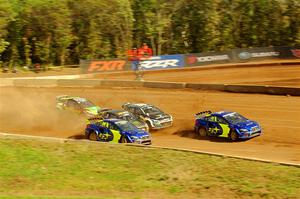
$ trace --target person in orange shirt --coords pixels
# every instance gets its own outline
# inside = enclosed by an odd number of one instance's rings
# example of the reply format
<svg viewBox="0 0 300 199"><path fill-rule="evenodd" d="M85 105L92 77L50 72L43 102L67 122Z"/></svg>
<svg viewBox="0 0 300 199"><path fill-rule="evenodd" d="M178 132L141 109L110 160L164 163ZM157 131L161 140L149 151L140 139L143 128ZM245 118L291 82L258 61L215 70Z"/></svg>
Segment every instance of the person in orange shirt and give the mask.
<svg viewBox="0 0 300 199"><path fill-rule="evenodd" d="M148 58L152 56L152 49L148 47L149 46L145 43L143 43L142 47L138 49L138 54L140 58Z"/></svg>

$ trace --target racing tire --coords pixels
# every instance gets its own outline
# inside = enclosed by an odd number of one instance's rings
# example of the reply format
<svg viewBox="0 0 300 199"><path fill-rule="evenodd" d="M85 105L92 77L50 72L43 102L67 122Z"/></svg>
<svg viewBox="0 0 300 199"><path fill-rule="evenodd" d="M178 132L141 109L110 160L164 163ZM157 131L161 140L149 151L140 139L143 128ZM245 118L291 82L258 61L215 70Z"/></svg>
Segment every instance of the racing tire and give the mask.
<svg viewBox="0 0 300 199"><path fill-rule="evenodd" d="M128 143L128 142L125 136L122 136L121 141L120 139L121 143Z"/></svg>
<svg viewBox="0 0 300 199"><path fill-rule="evenodd" d="M148 121L146 121L146 123L148 127L149 130L152 129L151 123Z"/></svg>
<svg viewBox="0 0 300 199"><path fill-rule="evenodd" d="M228 136L228 138L232 141L237 141L238 139L238 135L235 131L231 131Z"/></svg>
<svg viewBox="0 0 300 199"><path fill-rule="evenodd" d="M201 127L203 128L199 128L198 130L198 134L202 137L206 137L207 136L207 132L205 128Z"/></svg>
<svg viewBox="0 0 300 199"><path fill-rule="evenodd" d="M97 135L95 131L93 131L89 134L89 138L88 136L89 140L94 141L98 141L98 139Z"/></svg>

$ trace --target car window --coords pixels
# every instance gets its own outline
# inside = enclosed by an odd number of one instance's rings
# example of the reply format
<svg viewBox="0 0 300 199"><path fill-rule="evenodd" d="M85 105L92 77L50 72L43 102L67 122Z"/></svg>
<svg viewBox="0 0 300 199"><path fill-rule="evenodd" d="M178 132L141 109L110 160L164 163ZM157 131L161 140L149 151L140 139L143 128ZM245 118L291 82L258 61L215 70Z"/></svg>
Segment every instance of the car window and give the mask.
<svg viewBox="0 0 300 199"><path fill-rule="evenodd" d="M119 118L116 114L112 113L110 113L110 118Z"/></svg>
<svg viewBox="0 0 300 199"><path fill-rule="evenodd" d="M73 100L69 100L67 104L68 106L73 108L77 108L80 106L77 104L78 103Z"/></svg>
<svg viewBox="0 0 300 199"><path fill-rule="evenodd" d="M139 108L135 108L135 112L133 113L140 115L144 113L139 109Z"/></svg>
<svg viewBox="0 0 300 199"><path fill-rule="evenodd" d="M109 113L103 113L103 117L106 118L110 117L109 116Z"/></svg>
<svg viewBox="0 0 300 199"><path fill-rule="evenodd" d="M226 120L225 119L221 117L217 117L217 122L223 124L227 124Z"/></svg>
<svg viewBox="0 0 300 199"><path fill-rule="evenodd" d="M110 123L109 122L108 127L109 129L114 130L118 130L118 129L114 124Z"/></svg>
<svg viewBox="0 0 300 199"><path fill-rule="evenodd" d="M130 107L125 109L126 110L128 110L128 111L133 113L134 112L134 108Z"/></svg>
<svg viewBox="0 0 300 199"><path fill-rule="evenodd" d="M108 128L109 124L108 122L102 121L97 121L96 124L100 126Z"/></svg>

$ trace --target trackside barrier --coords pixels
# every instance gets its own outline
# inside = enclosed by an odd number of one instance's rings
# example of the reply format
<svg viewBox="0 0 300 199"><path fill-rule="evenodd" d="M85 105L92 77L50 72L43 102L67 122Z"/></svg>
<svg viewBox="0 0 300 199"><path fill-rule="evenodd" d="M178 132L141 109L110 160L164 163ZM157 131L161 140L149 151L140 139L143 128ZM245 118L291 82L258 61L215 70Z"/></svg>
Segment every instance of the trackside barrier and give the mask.
<svg viewBox="0 0 300 199"><path fill-rule="evenodd" d="M1 86L31 87L89 87L140 87L151 88L174 89L186 89L184 88L193 89L212 90L232 92L239 93L257 93L264 94L281 95L285 95L300 96L300 88L292 87L261 86L251 85L237 85L215 84L207 84L187 83L167 82L145 81L129 81L113 80L85 79L73 79L75 80L67 79L10 79L0 80Z"/></svg>
<svg viewBox="0 0 300 199"><path fill-rule="evenodd" d="M58 86L57 84L57 80L55 79L15 79L13 80L13 84L14 86L25 87L54 87Z"/></svg>
<svg viewBox="0 0 300 199"><path fill-rule="evenodd" d="M284 87L278 87L270 86L266 86L265 85L266 93L276 95L287 95L300 96L300 88Z"/></svg>
<svg viewBox="0 0 300 199"><path fill-rule="evenodd" d="M0 77L0 87L10 86L14 86L14 80L12 79L3 79L5 78L1 79Z"/></svg>
<svg viewBox="0 0 300 199"><path fill-rule="evenodd" d="M88 79L73 79L75 80L67 79L58 79L57 81L57 85L60 87L99 87L101 86L101 82L100 80Z"/></svg>
<svg viewBox="0 0 300 199"><path fill-rule="evenodd" d="M246 85L225 85L225 91L232 92L250 93L263 93L261 94L267 93L266 91L266 87L264 86L258 86L254 85L256 86L248 85L250 86Z"/></svg>
<svg viewBox="0 0 300 199"><path fill-rule="evenodd" d="M185 83L181 83L169 82L151 82L145 81L144 83L144 87L149 88L157 88L174 89L181 89L185 88Z"/></svg>
<svg viewBox="0 0 300 199"><path fill-rule="evenodd" d="M49 137L41 136L25 135L8 133L4 133L0 132L0 139L4 139L25 140L40 140L46 142L54 142L63 144L66 143L88 144L103 145L109 145L113 147L117 147L121 145L124 145L130 147L135 147L158 149L168 150L181 151L199 154L203 154L207 155L216 156L227 158L232 158L258 162L271 163L281 165L299 167L300 169L300 164L288 162L279 162L263 159L247 157L231 155L225 155L227 154L209 152L203 151L193 150L181 148L176 148L157 146L142 145L132 144L120 144L118 145L110 143L100 142L93 142L88 140L82 139L84 140L79 140L67 138L61 138Z"/></svg>
<svg viewBox="0 0 300 199"><path fill-rule="evenodd" d="M144 82L138 81L121 80L101 80L101 85L107 87L115 87L113 86L122 87L142 87L144 86Z"/></svg>
<svg viewBox="0 0 300 199"><path fill-rule="evenodd" d="M225 91L225 85L221 84L204 84L190 83L186 83L186 86L184 87L192 89L197 89L212 90Z"/></svg>
<svg viewBox="0 0 300 199"><path fill-rule="evenodd" d="M283 87L265 86L261 86L243 85L225 85L225 91L231 92L242 93L257 93L264 94L281 95L285 95L300 96L300 88Z"/></svg>

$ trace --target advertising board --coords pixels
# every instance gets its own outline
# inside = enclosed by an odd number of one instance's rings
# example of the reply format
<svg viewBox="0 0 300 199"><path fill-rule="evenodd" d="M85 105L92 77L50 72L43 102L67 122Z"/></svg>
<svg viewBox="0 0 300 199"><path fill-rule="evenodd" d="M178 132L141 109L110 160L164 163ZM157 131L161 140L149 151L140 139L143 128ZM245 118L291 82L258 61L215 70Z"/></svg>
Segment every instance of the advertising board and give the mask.
<svg viewBox="0 0 300 199"><path fill-rule="evenodd" d="M139 61L139 63L142 69L145 70L150 70L165 69L176 68L180 68L184 66L184 56L180 54L176 54L178 55L169 55L153 56L149 58L142 60ZM136 70L137 64L138 63L137 61L133 61L131 66L132 68L132 70Z"/></svg>
<svg viewBox="0 0 300 199"><path fill-rule="evenodd" d="M88 73L103 72L122 71L126 70L130 70L130 65L129 65L127 60L117 59L112 59L110 60L80 60L80 65L82 73Z"/></svg>
<svg viewBox="0 0 300 199"><path fill-rule="evenodd" d="M193 66L206 65L210 64L223 63L228 63L232 62L232 56L230 52L211 52L207 53L203 53L189 54L185 55L185 63L186 67Z"/></svg>

